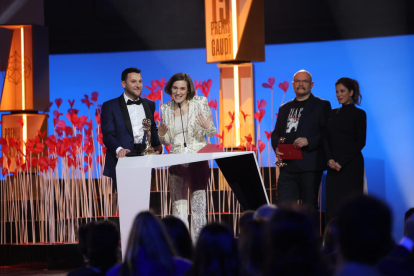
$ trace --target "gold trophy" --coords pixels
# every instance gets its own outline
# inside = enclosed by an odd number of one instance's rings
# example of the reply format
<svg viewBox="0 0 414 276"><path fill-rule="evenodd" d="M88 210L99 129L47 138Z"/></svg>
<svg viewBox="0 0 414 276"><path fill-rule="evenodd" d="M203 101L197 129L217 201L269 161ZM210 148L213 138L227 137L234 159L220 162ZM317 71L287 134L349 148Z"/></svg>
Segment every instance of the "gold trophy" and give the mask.
<svg viewBox="0 0 414 276"><path fill-rule="evenodd" d="M142 155L154 155L156 154L151 145L151 120L146 118L147 119L143 119L142 123L144 131L145 131L146 135L146 143L145 141L146 146L145 150L142 153Z"/></svg>
<svg viewBox="0 0 414 276"><path fill-rule="evenodd" d="M278 160L278 161L275 162L276 166L279 167L284 167L288 164L284 162L283 161L279 155L276 155L276 156ZM279 142L279 144L281 144L285 143L286 139L285 137L280 137Z"/></svg>

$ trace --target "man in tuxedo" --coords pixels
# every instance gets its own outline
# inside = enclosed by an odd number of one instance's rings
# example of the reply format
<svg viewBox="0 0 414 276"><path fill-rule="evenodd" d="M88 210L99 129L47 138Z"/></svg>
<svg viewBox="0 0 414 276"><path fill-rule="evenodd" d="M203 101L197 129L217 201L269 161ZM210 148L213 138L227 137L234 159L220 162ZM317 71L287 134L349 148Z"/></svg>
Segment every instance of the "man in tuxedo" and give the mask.
<svg viewBox="0 0 414 276"><path fill-rule="evenodd" d="M146 118L151 120L151 144L157 154L162 151L162 147L159 141L157 128L154 120L155 102L141 97L143 85L142 81L141 70L134 68L127 68L122 73L122 85L124 89L124 93L119 97L108 101L103 104L101 114L101 124L103 136L103 141L107 149L105 160L105 166L103 174L113 179L115 184L116 176L115 169L118 159L130 155L140 155L145 149L146 135L143 128L142 121Z"/></svg>
<svg viewBox="0 0 414 276"><path fill-rule="evenodd" d="M294 79L292 83L296 98L286 103L280 107L275 127L271 137L272 141L272 146L277 156L283 159L283 153L279 151L278 144L281 137L286 138L285 144L293 144L295 148L301 149L303 158L302 160L282 160L288 165L280 168L280 175L278 181L278 203L286 201L296 201L301 198L303 204L313 206L317 211L317 199L319 186L323 171L327 169L327 163L323 148L323 134L326 128L331 108L330 102L314 96L311 92L314 84L311 74L304 70L300 70L294 75Z"/></svg>

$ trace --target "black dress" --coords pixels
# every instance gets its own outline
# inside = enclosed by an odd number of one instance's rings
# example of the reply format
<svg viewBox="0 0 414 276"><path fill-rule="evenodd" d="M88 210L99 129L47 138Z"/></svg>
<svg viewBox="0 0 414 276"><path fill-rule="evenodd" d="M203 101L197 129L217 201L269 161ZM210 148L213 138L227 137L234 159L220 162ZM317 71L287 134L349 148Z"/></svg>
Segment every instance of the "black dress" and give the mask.
<svg viewBox="0 0 414 276"><path fill-rule="evenodd" d="M328 223L331 219L335 217L336 209L344 200L353 195L359 195L363 194L364 159L361 151L364 147L366 142L366 112L357 108L352 104L349 104L337 109L333 109L330 114L325 149L328 160L332 159L342 167L339 172L333 169L328 169L326 184L326 222Z"/></svg>

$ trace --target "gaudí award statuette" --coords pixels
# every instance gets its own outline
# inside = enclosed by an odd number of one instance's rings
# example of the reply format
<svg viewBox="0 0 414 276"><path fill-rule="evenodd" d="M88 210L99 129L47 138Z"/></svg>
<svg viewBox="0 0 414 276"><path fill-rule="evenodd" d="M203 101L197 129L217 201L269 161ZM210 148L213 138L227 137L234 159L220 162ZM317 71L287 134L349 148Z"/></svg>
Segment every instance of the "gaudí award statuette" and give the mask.
<svg viewBox="0 0 414 276"><path fill-rule="evenodd" d="M287 166L287 163L283 162L282 158L278 155L276 155L277 159L278 159L275 163L277 167L283 167ZM280 137L279 140L279 144L284 144L286 140L286 138L284 137Z"/></svg>
<svg viewBox="0 0 414 276"><path fill-rule="evenodd" d="M156 154L151 145L151 120L146 118L142 121L143 128L146 134L146 139L145 143L146 147L144 151L143 150L142 155L154 155Z"/></svg>

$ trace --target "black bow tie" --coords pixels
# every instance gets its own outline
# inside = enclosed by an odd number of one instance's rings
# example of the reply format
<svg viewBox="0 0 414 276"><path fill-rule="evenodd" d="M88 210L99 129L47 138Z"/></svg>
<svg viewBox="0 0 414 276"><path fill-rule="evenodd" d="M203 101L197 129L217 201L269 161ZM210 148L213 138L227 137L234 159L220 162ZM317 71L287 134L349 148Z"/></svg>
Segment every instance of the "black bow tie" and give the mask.
<svg viewBox="0 0 414 276"><path fill-rule="evenodd" d="M138 98L138 100L134 101L128 99L127 104L128 105L133 105L133 104L137 105L141 105L141 99Z"/></svg>

